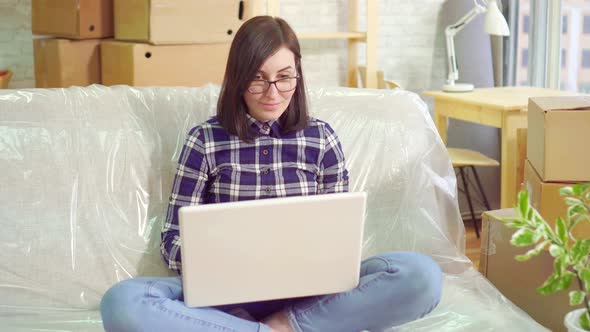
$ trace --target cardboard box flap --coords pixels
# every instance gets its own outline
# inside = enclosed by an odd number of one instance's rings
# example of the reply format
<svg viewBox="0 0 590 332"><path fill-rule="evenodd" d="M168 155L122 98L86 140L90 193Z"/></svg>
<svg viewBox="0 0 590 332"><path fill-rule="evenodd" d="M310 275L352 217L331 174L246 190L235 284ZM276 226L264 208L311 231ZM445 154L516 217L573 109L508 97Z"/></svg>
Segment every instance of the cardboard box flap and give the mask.
<svg viewBox="0 0 590 332"><path fill-rule="evenodd" d="M581 96L549 97L536 97L530 98L531 102L536 104L539 108L545 112L550 111L561 111L584 110L590 110L590 96Z"/></svg>

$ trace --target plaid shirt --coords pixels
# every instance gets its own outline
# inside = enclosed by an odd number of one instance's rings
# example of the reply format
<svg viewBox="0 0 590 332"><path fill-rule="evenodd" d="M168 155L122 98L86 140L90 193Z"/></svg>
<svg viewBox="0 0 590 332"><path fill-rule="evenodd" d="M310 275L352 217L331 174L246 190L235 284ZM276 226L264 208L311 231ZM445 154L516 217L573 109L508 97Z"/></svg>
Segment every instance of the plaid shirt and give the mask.
<svg viewBox="0 0 590 332"><path fill-rule="evenodd" d="M327 123L311 118L306 128L300 131L281 134L279 123L275 121L262 123L249 116L249 120L253 129L258 133L258 137L251 143L245 143L236 136L227 134L215 117L191 129L182 150L176 175L174 181L166 219L161 236L161 252L170 269L181 272L181 258L178 216L178 211L181 206L281 197L318 194L348 191L348 174L342 149L336 134Z"/></svg>

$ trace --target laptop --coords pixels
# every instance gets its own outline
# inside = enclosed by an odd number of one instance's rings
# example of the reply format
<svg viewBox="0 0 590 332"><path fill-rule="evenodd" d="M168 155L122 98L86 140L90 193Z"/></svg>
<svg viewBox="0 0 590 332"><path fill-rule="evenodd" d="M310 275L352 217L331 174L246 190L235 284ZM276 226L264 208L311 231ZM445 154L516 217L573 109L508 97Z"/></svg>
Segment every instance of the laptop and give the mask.
<svg viewBox="0 0 590 332"><path fill-rule="evenodd" d="M179 212L182 264L182 278L185 304L190 307L212 306L336 293L350 290L358 286L359 280L366 199L366 192L356 192L255 200L182 207Z"/></svg>

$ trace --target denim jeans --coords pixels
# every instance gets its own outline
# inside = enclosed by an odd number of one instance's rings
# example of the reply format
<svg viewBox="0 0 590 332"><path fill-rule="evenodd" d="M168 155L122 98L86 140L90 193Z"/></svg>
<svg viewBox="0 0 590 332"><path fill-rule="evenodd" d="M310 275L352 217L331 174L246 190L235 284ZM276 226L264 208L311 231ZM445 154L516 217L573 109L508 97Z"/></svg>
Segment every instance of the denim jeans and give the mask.
<svg viewBox="0 0 590 332"><path fill-rule="evenodd" d="M269 327L259 322L265 317L277 311L285 310L289 318L292 329L297 332L358 332L364 330L375 332L420 318L433 310L440 300L442 283L442 274L438 265L429 257L413 252L391 252L369 258L362 262L360 283L355 289L341 293L300 298L285 299L201 308L192 308L184 306L181 277L161 278L142 277L123 281L112 287L103 297L100 308L105 331L152 331L255 332L270 331ZM236 313L245 311L249 314L250 318L239 318L245 316Z"/></svg>

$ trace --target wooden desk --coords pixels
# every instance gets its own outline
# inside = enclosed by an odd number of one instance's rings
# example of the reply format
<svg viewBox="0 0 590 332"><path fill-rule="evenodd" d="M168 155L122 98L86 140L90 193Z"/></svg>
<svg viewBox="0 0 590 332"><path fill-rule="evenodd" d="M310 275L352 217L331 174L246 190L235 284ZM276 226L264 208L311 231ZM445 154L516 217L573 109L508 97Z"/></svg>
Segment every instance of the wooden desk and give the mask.
<svg viewBox="0 0 590 332"><path fill-rule="evenodd" d="M426 96L434 97L434 121L443 142L447 142L447 118L453 118L494 127L501 128L501 208L509 208L514 206L516 202L516 194L519 186L516 182L516 146L517 128L527 128L527 119L526 112L529 97L576 95L576 93L547 89L521 86L515 87L483 88L464 93L451 93L439 91L429 91L422 93Z"/></svg>

